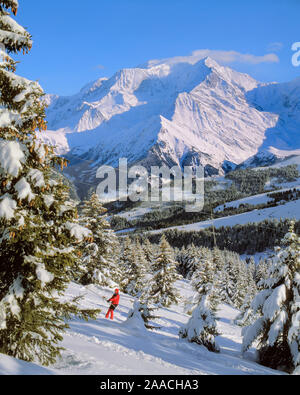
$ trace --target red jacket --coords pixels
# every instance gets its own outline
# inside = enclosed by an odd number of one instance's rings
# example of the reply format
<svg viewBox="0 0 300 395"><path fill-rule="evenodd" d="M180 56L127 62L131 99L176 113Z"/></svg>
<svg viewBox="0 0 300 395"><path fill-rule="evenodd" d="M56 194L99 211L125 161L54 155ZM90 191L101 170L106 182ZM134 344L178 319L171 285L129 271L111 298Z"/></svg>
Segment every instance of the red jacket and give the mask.
<svg viewBox="0 0 300 395"><path fill-rule="evenodd" d="M115 293L109 301L114 305L119 305L120 295Z"/></svg>

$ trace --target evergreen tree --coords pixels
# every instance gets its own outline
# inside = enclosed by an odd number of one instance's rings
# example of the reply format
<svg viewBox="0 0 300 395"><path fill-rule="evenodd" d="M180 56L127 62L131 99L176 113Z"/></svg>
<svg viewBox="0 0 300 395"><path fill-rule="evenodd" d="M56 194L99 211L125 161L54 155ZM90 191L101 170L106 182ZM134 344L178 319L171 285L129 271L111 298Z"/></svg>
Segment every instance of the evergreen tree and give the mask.
<svg viewBox="0 0 300 395"><path fill-rule="evenodd" d="M201 254L201 250L196 248L192 243L187 249L186 251L188 258L186 262L185 269L186 274L185 275L186 279L190 280L197 269L200 259L204 256L202 255Z"/></svg>
<svg viewBox="0 0 300 395"><path fill-rule="evenodd" d="M260 282L260 281L264 280L268 278L268 269L270 265L270 262L265 259L261 258L260 257L256 272L255 273L255 279L257 286Z"/></svg>
<svg viewBox="0 0 300 395"><path fill-rule="evenodd" d="M147 270L148 272L152 272L152 268L154 261L155 256L154 249L152 245L149 240L147 238L143 244L143 248L144 254L147 264Z"/></svg>
<svg viewBox="0 0 300 395"><path fill-rule="evenodd" d="M217 283L216 286L219 291L220 302L227 304L232 305L233 303L231 298L234 292L234 289L232 288L233 284L231 280L230 279L229 273L227 272L226 268L224 268L221 273L216 274L215 278Z"/></svg>
<svg viewBox="0 0 300 395"><path fill-rule="evenodd" d="M210 351L219 352L220 348L216 342L215 337L219 334L216 328L216 319L211 307L210 295L203 295L199 303L192 313L192 317L190 318L186 326L180 329L179 333L179 337L183 338L187 338L188 342L193 342L206 347Z"/></svg>
<svg viewBox="0 0 300 395"><path fill-rule="evenodd" d="M137 330L142 333L144 332L146 335L147 329L146 331L148 324L148 319L143 313L144 310L141 304L138 300L135 300L133 307L129 312L127 319L123 324L126 327Z"/></svg>
<svg viewBox="0 0 300 395"><path fill-rule="evenodd" d="M243 262L239 260L235 262L236 266L236 290L233 301L234 301L234 306L239 309L241 309L244 304L246 296L250 293L253 295L252 287L254 287L254 282L251 274L244 262Z"/></svg>
<svg viewBox="0 0 300 395"><path fill-rule="evenodd" d="M185 279L188 273L187 267L189 258L185 247L184 246L180 249L179 250L176 246L174 250L175 258L178 263L178 270L181 275L182 275Z"/></svg>
<svg viewBox="0 0 300 395"><path fill-rule="evenodd" d="M103 286L116 286L120 276L117 265L117 259L116 252L118 249L118 241L107 220L105 214L107 210L101 204L97 195L96 194L92 194L91 198L83 202L82 213L81 212L80 222L83 226L90 230L92 235L82 246L83 255L82 262L82 270L84 274L80 281L84 284L96 283Z"/></svg>
<svg viewBox="0 0 300 395"><path fill-rule="evenodd" d="M209 254L204 257L204 255L197 269L193 275L191 280L191 284L196 293L194 299L194 304L199 304L203 295L210 295L210 300L213 304L213 308L216 309L219 301L218 291L216 288L216 279L213 264L212 266L211 254Z"/></svg>
<svg viewBox="0 0 300 395"><path fill-rule="evenodd" d="M212 263L215 269L213 269L217 272L221 273L224 267L224 259L220 250L216 247L214 247L212 251Z"/></svg>
<svg viewBox="0 0 300 395"><path fill-rule="evenodd" d="M148 293L146 292L142 294L139 300L139 310L144 321L145 325L146 328L150 330L160 329L160 327L152 324L151 321L156 321L154 320L161 318L158 316L154 314L156 313L154 313L158 308L155 306L150 304L148 300Z"/></svg>
<svg viewBox="0 0 300 395"><path fill-rule="evenodd" d="M140 296L145 286L146 278L146 272L148 267L148 263L145 257L145 255L140 243L137 239L133 245L131 265L130 265L128 273L129 281L127 288L127 293L133 296Z"/></svg>
<svg viewBox="0 0 300 395"><path fill-rule="evenodd" d="M165 307L169 307L173 303L177 304L179 299L179 294L174 285L174 284L180 277L177 273L176 267L176 263L174 259L173 252L169 244L163 235L159 247L159 251L154 263L154 274L150 282L149 297L148 301L161 306Z"/></svg>
<svg viewBox="0 0 300 395"><path fill-rule="evenodd" d="M244 331L243 350L246 351L256 339L259 343L259 358L261 363L272 368L279 368L291 371L296 368L299 369L300 363L300 327L299 323L300 311L300 240L294 231L294 223L292 223L289 231L284 238L282 242L282 247L276 249L276 257L273 258L268 274L268 278L261 281L261 291L255 298L251 306L253 311L260 314L260 317Z"/></svg>
<svg viewBox="0 0 300 395"><path fill-rule="evenodd" d="M209 351L219 352L219 348L214 337L218 335L216 319L216 313L219 300L218 296L216 292L215 283L214 268L211 260L207 259L202 261L202 263L192 277L191 283L196 293L193 302L196 306L192 312L192 316L189 320L186 326L182 327L179 332L179 337L183 338L187 338L189 342L194 342L200 345L204 345Z"/></svg>
<svg viewBox="0 0 300 395"><path fill-rule="evenodd" d="M248 293L253 294L253 289L256 290L256 287L253 280L252 272L248 268L245 262L241 261L239 255L233 252L229 251L222 251L220 256L224 258L223 270L216 275L218 279L217 284L218 291L222 302L229 304L239 309L243 306Z"/></svg>
<svg viewBox="0 0 300 395"><path fill-rule="evenodd" d="M257 293L257 287L255 282L253 278L253 271L248 266L247 271L248 275L244 280L243 276L238 282L238 289L241 289L241 298L238 306L236 306L240 309L240 313L235 320L235 324L242 326L246 326L251 324L258 318L257 315L254 315L251 309L251 304L253 300Z"/></svg>
<svg viewBox="0 0 300 395"><path fill-rule="evenodd" d="M222 285L221 290L222 290L221 294L223 295L223 302L227 303L233 306L234 306L235 303L234 303L236 295L237 289L237 271L235 263L232 257L227 257L225 264L223 265L223 269L220 273L220 281Z"/></svg>
<svg viewBox="0 0 300 395"><path fill-rule="evenodd" d="M122 278L120 283L122 290L126 293L137 297L141 295L143 291L146 284L145 283L146 269L148 265L141 245L138 240L133 244L128 236L125 240L122 250L120 258L120 265L122 273Z"/></svg>
<svg viewBox="0 0 300 395"><path fill-rule="evenodd" d="M246 258L246 260L247 266L249 271L252 276L253 279L255 279L256 273L257 268L256 265L255 261L253 257L251 257L251 258L247 260Z"/></svg>
<svg viewBox="0 0 300 395"><path fill-rule="evenodd" d="M121 290L125 293L127 289L127 287L130 281L129 272L132 260L132 244L130 238L127 236L123 242L120 249L119 263L119 267L121 272L121 279L119 283Z"/></svg>
<svg viewBox="0 0 300 395"><path fill-rule="evenodd" d="M43 92L39 84L16 75L16 62L7 54L2 51L3 61L0 65L0 198L0 352L28 361L38 360L45 365L54 362L61 349L58 344L62 339L63 332L68 327L67 320L74 314L86 319L91 316L95 316L95 311L81 311L74 301L66 302L61 298L69 283L69 273L78 261L78 250L76 243L89 236L89 231L80 226L76 221L76 211L72 203L66 200L66 189L62 181L54 182L51 178L55 165L63 168L67 164L65 160L54 155L53 150L36 138L46 128L44 106L41 99ZM1 29L0 42L9 54L16 54L21 51L27 52L31 49L32 43L30 34L13 20L10 11L16 16L18 5L16 0L0 0L0 21Z"/></svg>

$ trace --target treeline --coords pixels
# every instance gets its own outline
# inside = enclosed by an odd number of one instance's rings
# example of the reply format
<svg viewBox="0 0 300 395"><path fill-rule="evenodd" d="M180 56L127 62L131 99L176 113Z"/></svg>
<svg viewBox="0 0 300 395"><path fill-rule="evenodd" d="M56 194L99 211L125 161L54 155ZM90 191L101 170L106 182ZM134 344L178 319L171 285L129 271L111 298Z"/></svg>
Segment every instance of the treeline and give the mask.
<svg viewBox="0 0 300 395"><path fill-rule="evenodd" d="M239 169L231 172L226 175L226 178L233 181L240 192L248 194L257 194L265 192L265 184L273 178L276 178L278 183L286 182L290 182L294 181L299 177L299 173L297 165L291 165L280 168L269 168L257 170L249 169Z"/></svg>
<svg viewBox="0 0 300 395"><path fill-rule="evenodd" d="M261 210L266 208L278 206L281 202L284 203L290 201L300 199L300 190L293 190L269 194L267 195L274 199L264 203L254 205L247 203L242 203L237 207L226 207L226 205L222 211L214 211L211 206L206 206L200 213L190 213L185 211L184 207L175 207L160 211L157 210L146 214L142 217L135 220L129 221L125 218L116 216L111 219L111 226L116 231L132 228L139 230L149 231L159 229L205 221L207 220L221 218L253 211L254 210Z"/></svg>
<svg viewBox="0 0 300 395"><path fill-rule="evenodd" d="M131 221L119 216L116 214L112 217L110 221L112 228L116 231L131 228L136 228L146 230L151 230L169 227L176 225L182 225L206 220L211 217L211 214L218 205L245 197L247 196L237 191L233 183L227 190L214 190L213 187L217 184L213 181L206 181L205 186L204 207L202 211L198 212L186 212L185 205L183 204L177 203L170 207L160 209L156 209L143 215L141 217Z"/></svg>
<svg viewBox="0 0 300 395"><path fill-rule="evenodd" d="M275 192L267 195L275 200L260 205L242 204L238 207L226 207L223 211L213 212L217 206L260 193L264 192L266 182L272 178L277 178L278 182L288 182L293 181L300 176L296 165L290 165L285 167L276 169L268 168L261 170L254 170L250 169L242 170L236 170L228 174L226 178L230 179L232 183L229 188L221 190L216 190L217 182L209 180L205 182L204 209L199 212L186 212L184 204L174 204L174 206L159 210L154 210L134 220L130 221L122 217L115 215L111 220L111 225L113 229L117 231L132 228L149 231L158 229L204 221L213 218L218 218L248 212L254 209L261 209L275 206L281 201L297 200L300 196L300 192L295 189L283 192Z"/></svg>
<svg viewBox="0 0 300 395"><path fill-rule="evenodd" d="M274 199L274 203L277 203L283 201L289 201L296 200L300 198L300 190L295 188L286 191L278 192L274 192L267 195L273 199Z"/></svg>
<svg viewBox="0 0 300 395"><path fill-rule="evenodd" d="M180 231L176 229L171 229L164 232L163 233L171 246L179 248L186 247L192 244L209 248L213 248L215 244L214 239L214 233L217 247L223 250L225 249L236 252L239 254L253 254L257 252L262 252L279 244L282 237L288 231L290 220L287 219L278 221L266 220L260 223L251 223L243 225L236 225L232 227L222 227L215 229L212 227L196 231ZM157 243L162 234L144 234L143 237L148 238L151 243ZM295 223L295 231L299 236L300 232L300 221Z"/></svg>

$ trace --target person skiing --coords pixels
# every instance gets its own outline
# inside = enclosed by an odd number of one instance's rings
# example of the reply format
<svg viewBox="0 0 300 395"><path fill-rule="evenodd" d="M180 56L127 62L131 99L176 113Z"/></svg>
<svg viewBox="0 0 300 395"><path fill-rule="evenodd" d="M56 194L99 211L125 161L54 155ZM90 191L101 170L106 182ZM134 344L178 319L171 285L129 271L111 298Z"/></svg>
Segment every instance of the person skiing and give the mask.
<svg viewBox="0 0 300 395"><path fill-rule="evenodd" d="M107 320L108 319L110 314L110 319L113 320L114 316L114 310L118 307L120 299L119 290L120 289L115 289L115 291L113 295L107 302L111 302L111 305L106 315Z"/></svg>

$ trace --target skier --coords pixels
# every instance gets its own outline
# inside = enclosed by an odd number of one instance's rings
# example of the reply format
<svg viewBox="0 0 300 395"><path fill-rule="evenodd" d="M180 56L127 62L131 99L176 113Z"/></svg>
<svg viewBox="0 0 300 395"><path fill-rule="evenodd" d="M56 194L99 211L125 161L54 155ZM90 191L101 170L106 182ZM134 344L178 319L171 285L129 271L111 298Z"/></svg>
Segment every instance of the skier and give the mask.
<svg viewBox="0 0 300 395"><path fill-rule="evenodd" d="M113 320L114 316L114 310L118 307L120 298L119 291L119 289L115 289L115 291L113 295L107 302L111 302L111 305L106 315L107 320L108 319L110 314L110 319Z"/></svg>

